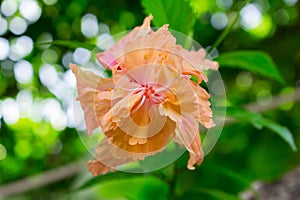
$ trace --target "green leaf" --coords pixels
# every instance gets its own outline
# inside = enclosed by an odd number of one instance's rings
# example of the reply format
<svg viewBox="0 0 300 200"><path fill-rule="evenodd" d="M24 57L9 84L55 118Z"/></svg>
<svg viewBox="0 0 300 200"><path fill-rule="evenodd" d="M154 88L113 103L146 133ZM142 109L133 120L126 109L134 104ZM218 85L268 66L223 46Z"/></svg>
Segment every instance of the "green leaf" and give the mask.
<svg viewBox="0 0 300 200"><path fill-rule="evenodd" d="M243 177L240 173L237 172L232 169L230 169L225 166L213 165L215 166L211 166L211 169L215 170L221 174L226 176L235 181L236 182L237 182L245 188L247 188L251 187L252 181L247 179L248 178Z"/></svg>
<svg viewBox="0 0 300 200"><path fill-rule="evenodd" d="M65 47L71 49L75 49L79 47L85 48L89 50L92 50L98 47L94 44L88 43L83 43L76 41L57 40L54 40L50 42L46 42L36 43L37 46L46 45L50 45L48 44L56 46ZM100 49L99 50L100 52Z"/></svg>
<svg viewBox="0 0 300 200"><path fill-rule="evenodd" d="M225 67L236 68L247 70L251 72L259 74L266 77L274 79L280 82L280 83L284 83L285 82L283 78L278 70L276 65L273 61L270 55L269 56L266 52L260 51L233 51L235 52L230 52L221 54L220 56L216 58L216 61L218 61L221 67Z"/></svg>
<svg viewBox="0 0 300 200"><path fill-rule="evenodd" d="M104 199L128 199L137 200L141 199L146 200L151 200L155 199L158 200L162 200L167 199L168 191L169 193L169 188L168 184L157 178L153 176L138 176L134 177L126 176L122 178L120 177L116 179L108 180L104 182L100 182L92 187L88 187L86 190L96 193L100 198L100 200L102 196ZM78 195L85 192L84 190L78 191ZM77 195L75 192L73 195Z"/></svg>
<svg viewBox="0 0 300 200"><path fill-rule="evenodd" d="M193 11L189 3L185 0L142 0L142 4L147 14L152 14L154 18L153 17L153 22L155 26L159 27L165 24L169 24L171 29L187 34L191 31L194 25L196 19L196 15Z"/></svg>
<svg viewBox="0 0 300 200"><path fill-rule="evenodd" d="M131 173L117 172L113 172L115 173L108 173L104 175L96 176L98 177L93 177L86 182L82 185L74 190L74 191L86 189L86 188L91 187L95 185L99 184L108 180L112 180L126 178L134 177L138 177L139 175Z"/></svg>
<svg viewBox="0 0 300 200"><path fill-rule="evenodd" d="M199 191L203 193L205 193L217 199L224 200L222 199L231 200L239 200L241 199L236 196L232 194L229 194L219 190L209 189L200 189Z"/></svg>
<svg viewBox="0 0 300 200"><path fill-rule="evenodd" d="M246 110L242 108L238 108L228 107L227 110L227 114L232 117L236 118L238 120L248 122L250 123L257 128L260 129L264 127L268 128L273 131L281 137L284 141L288 143L292 150L295 151L297 150L292 134L288 128L280 125L273 121L269 119L265 118L258 113L251 112Z"/></svg>
<svg viewBox="0 0 300 200"><path fill-rule="evenodd" d="M227 193L223 191L215 189L200 188L198 189L194 189L184 194L183 198L182 199L198 199L215 200L240 200L240 198L233 194Z"/></svg>

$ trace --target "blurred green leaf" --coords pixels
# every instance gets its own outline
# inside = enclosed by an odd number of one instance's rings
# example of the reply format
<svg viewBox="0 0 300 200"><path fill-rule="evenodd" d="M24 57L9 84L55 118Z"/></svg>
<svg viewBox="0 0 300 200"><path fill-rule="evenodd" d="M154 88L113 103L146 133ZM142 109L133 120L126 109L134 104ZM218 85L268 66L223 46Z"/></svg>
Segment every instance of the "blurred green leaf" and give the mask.
<svg viewBox="0 0 300 200"><path fill-rule="evenodd" d="M104 175L96 176L98 177L93 177L86 182L78 188L73 191L75 191L84 189L99 184L108 180L122 179L123 178L137 177L139 176L138 174L130 173L119 172L116 172L112 173L108 173Z"/></svg>
<svg viewBox="0 0 300 200"><path fill-rule="evenodd" d="M260 130L263 126L272 130L281 137L284 141L288 143L292 150L295 151L297 150L292 134L288 128L280 125L273 121L269 119L265 118L258 113L251 112L241 108L228 107L227 110L227 114L232 117L233 117L238 120L251 123L254 126Z"/></svg>
<svg viewBox="0 0 300 200"><path fill-rule="evenodd" d="M165 24L169 24L171 29L187 34L191 31L194 25L196 19L196 15L193 11L190 5L187 1L183 0L142 0L142 4L147 14L151 14L154 16L153 21L154 25L158 27L159 27Z"/></svg>
<svg viewBox="0 0 300 200"><path fill-rule="evenodd" d="M36 43L37 46L45 45L49 45L49 44L62 47L65 47L73 50L74 49L78 48L79 47L85 48L89 50L93 50L98 47L94 44L88 43L83 43L76 41L59 40L54 40L51 42L46 42Z"/></svg>
<svg viewBox="0 0 300 200"><path fill-rule="evenodd" d="M187 199L191 200L196 199L215 200L240 200L240 198L233 194L227 193L223 191L214 189L200 188L196 189L194 189L184 194L181 199Z"/></svg>
<svg viewBox="0 0 300 200"><path fill-rule="evenodd" d="M225 166L214 165L210 167L216 170L217 172L230 178L236 182L237 182L245 188L247 188L251 187L252 182L253 181L249 180L239 173Z"/></svg>
<svg viewBox="0 0 300 200"><path fill-rule="evenodd" d="M124 197L125 199L140 200L140 199L147 200L154 200L152 199L160 200L167 199L168 191L169 193L169 188L168 184L157 178L153 176L142 176L134 175L137 177L133 177L128 174L123 173L123 177L116 173L115 179L108 179L108 175L104 180L102 177L102 181L105 180L105 182L98 182L98 184L94 185L95 189L100 196L106 199L116 199Z"/></svg>
<svg viewBox="0 0 300 200"><path fill-rule="evenodd" d="M198 189L199 192L208 194L209 195L212 197L217 199L220 200L226 199L227 200L239 200L241 199L236 196L232 194L229 194L225 192L219 190L207 189Z"/></svg>
<svg viewBox="0 0 300 200"><path fill-rule="evenodd" d="M220 56L216 58L216 61L218 61L220 65L220 66L224 67L237 68L247 70L251 72L260 74L260 75L268 77L276 80L280 82L280 83L284 83L285 82L282 76L278 70L276 65L273 61L270 55L269 56L266 52L260 51L233 51L235 52L231 52L220 54Z"/></svg>

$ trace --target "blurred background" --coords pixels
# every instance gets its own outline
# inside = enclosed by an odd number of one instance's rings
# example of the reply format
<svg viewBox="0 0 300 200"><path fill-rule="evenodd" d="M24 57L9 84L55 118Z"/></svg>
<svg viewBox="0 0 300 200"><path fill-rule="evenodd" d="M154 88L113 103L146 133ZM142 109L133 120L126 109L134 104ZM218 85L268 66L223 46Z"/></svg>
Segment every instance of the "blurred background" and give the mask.
<svg viewBox="0 0 300 200"><path fill-rule="evenodd" d="M298 148L300 144L300 106L299 102L300 72L300 3L296 0L254 0L250 1L232 0L139 0L2 0L0 4L0 186L0 195L5 199L175 199L240 199L245 197L242 192L250 189L256 193L252 183L259 180L265 183L272 183L286 173L295 169L300 163L299 152L292 150L286 141L292 146L292 139L287 136L291 131ZM78 102L73 105L75 78L68 67L68 63L82 64L95 55L90 51L96 47L102 50L107 49L111 44L100 42L122 32L131 29L140 24L150 12L154 15L154 27L169 23L171 29L187 34L207 49L214 44L219 51L212 54L220 61L220 72L225 84L228 107L248 105L249 109L273 121L258 129L252 126L249 113L233 112L227 113L239 121L225 125L218 142L203 164L194 171L188 171L185 166L188 157L185 153L179 160L164 169L148 174L129 174L118 172L93 179L85 168L85 162L91 157L82 143L74 126L84 131L83 117L74 121L73 109L80 109ZM245 61L228 60L229 52L245 52L247 49ZM262 52L263 58L251 58L255 52ZM239 62L241 67L234 65Z"/></svg>

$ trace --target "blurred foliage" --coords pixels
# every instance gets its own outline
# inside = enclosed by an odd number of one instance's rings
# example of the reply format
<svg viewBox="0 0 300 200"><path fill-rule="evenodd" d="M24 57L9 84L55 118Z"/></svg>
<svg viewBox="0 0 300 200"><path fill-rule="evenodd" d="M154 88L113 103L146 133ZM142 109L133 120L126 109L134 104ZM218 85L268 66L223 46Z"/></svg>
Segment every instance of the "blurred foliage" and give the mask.
<svg viewBox="0 0 300 200"><path fill-rule="evenodd" d="M283 95L300 87L300 22L299 18L300 4L295 0L142 0L103 0L99 1L85 0L33 0L29 7L24 0L3 0L1 4L0 25L0 128L0 184L3 185L83 158L88 160L89 155L76 131L70 110L73 106L74 80L68 66L69 62L82 63L81 55L93 57L94 52L88 50L100 51L104 49L102 40L141 24L145 16L152 12L154 26L160 26L166 23L173 29L191 36L207 50L221 38L218 52L212 51L211 56L220 62L220 71L227 90L226 105L230 106L228 114L239 121L224 127L220 138L213 151L208 154L203 164L194 171L186 170L187 153L174 163L163 169L145 174L129 174L118 172L94 178L85 172L76 176L11 197L6 199L155 199L239 199L238 193L251 187L251 183L256 180L273 181L281 175L299 165L299 152L292 151L300 144L299 128L300 104L296 102L291 102L261 114L253 113L236 107L252 102L263 106L261 99L270 99L277 94Z"/></svg>

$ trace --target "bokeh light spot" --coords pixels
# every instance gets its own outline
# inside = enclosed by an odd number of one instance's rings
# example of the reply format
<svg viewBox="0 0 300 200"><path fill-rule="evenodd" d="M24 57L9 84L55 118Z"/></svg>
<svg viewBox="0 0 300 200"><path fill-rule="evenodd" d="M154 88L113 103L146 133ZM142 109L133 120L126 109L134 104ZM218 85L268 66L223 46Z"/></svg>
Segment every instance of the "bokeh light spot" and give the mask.
<svg viewBox="0 0 300 200"><path fill-rule="evenodd" d="M40 122L42 120L43 116L42 109L43 111L43 103L41 98L35 98L33 102L32 107L30 114L30 119L35 122Z"/></svg>
<svg viewBox="0 0 300 200"><path fill-rule="evenodd" d="M23 139L18 141L17 142L14 147L14 151L17 155L19 157L24 159L28 157L30 155L31 151L31 147L32 143L31 145L28 140Z"/></svg>
<svg viewBox="0 0 300 200"><path fill-rule="evenodd" d="M27 29L28 25L25 19L24 19L20 17L15 17L10 21L9 25L9 29L12 33L16 35L20 35L24 33Z"/></svg>
<svg viewBox="0 0 300 200"><path fill-rule="evenodd" d="M57 62L59 57L56 51L52 49L46 49L42 54L42 58L43 62L47 63L51 63L55 64Z"/></svg>
<svg viewBox="0 0 300 200"><path fill-rule="evenodd" d="M7 152L5 146L1 144L0 145L0 160L4 160L6 157Z"/></svg>
<svg viewBox="0 0 300 200"><path fill-rule="evenodd" d="M45 64L41 66L39 70L39 77L43 85L49 87L54 84L55 84L58 78L57 72L55 68L51 65L47 64Z"/></svg>
<svg viewBox="0 0 300 200"><path fill-rule="evenodd" d="M76 79L72 71L71 70L67 70L64 74L63 79L71 88L74 88L76 85Z"/></svg>
<svg viewBox="0 0 300 200"><path fill-rule="evenodd" d="M36 21L40 18L42 11L38 4L35 0L22 0L20 3L19 9L22 16L26 19L31 22L35 22Z"/></svg>
<svg viewBox="0 0 300 200"><path fill-rule="evenodd" d="M102 34L97 38L97 46L101 49L105 50L109 48L114 44L114 40L112 36L106 33Z"/></svg>
<svg viewBox="0 0 300 200"><path fill-rule="evenodd" d="M77 48L74 53L73 56L74 61L78 64L82 64L86 63L90 60L91 54L92 53L88 50L84 48Z"/></svg>
<svg viewBox="0 0 300 200"><path fill-rule="evenodd" d="M99 26L99 33L101 34L105 33L109 34L110 32L110 30L107 24L103 23L100 23Z"/></svg>
<svg viewBox="0 0 300 200"><path fill-rule="evenodd" d="M218 12L214 14L213 15L211 18L211 23L214 28L218 30L221 30L225 28L228 22L228 20L227 15L223 12Z"/></svg>
<svg viewBox="0 0 300 200"><path fill-rule="evenodd" d="M14 67L14 73L16 80L20 83L25 84L29 83L32 79L33 75L33 69L32 65L28 61L24 60L17 62Z"/></svg>
<svg viewBox="0 0 300 200"><path fill-rule="evenodd" d="M84 36L88 37L92 37L97 35L98 31L98 21L95 15L89 14L87 14L83 16L81 20L81 32L82 32Z"/></svg>
<svg viewBox="0 0 300 200"><path fill-rule="evenodd" d="M276 11L274 15L275 15L275 20L278 25L285 25L289 23L290 17L288 12L286 11L288 10L282 9L278 9L280 10Z"/></svg>
<svg viewBox="0 0 300 200"><path fill-rule="evenodd" d="M72 63L73 59L73 53L69 52L68 52L64 54L62 60L62 62L65 68L69 68L69 64Z"/></svg>
<svg viewBox="0 0 300 200"><path fill-rule="evenodd" d="M33 48L33 42L31 38L27 36L22 36L18 38L11 41L11 46L9 58L15 61L16 61L20 60L30 54Z"/></svg>
<svg viewBox="0 0 300 200"><path fill-rule="evenodd" d="M0 35L2 35L6 33L8 28L8 24L6 19L5 19L0 16L0 28L1 26L0 31Z"/></svg>
<svg viewBox="0 0 300 200"><path fill-rule="evenodd" d="M2 107L2 101L0 99L0 119L2 118L3 114L3 107L2 109L3 105ZM0 120L0 121L1 121L2 120Z"/></svg>
<svg viewBox="0 0 300 200"><path fill-rule="evenodd" d="M273 22L272 18L268 15L264 15L260 24L255 28L249 31L251 35L257 38L264 38L272 34L273 28Z"/></svg>
<svg viewBox="0 0 300 200"><path fill-rule="evenodd" d="M247 72L240 72L237 77L236 80L237 85L240 87L244 88L248 88L252 85L253 81L253 77L252 77L251 73Z"/></svg>
<svg viewBox="0 0 300 200"><path fill-rule="evenodd" d="M1 7L1 11L3 14L4 15L8 17L14 15L16 12L18 8L18 5L16 0L6 0L2 2Z"/></svg>
<svg viewBox="0 0 300 200"><path fill-rule="evenodd" d="M20 113L20 117L23 118L30 117L31 111L32 111L33 95L31 91L29 90L21 90L18 94L16 99L19 109Z"/></svg>
<svg viewBox="0 0 300 200"><path fill-rule="evenodd" d="M53 42L53 38L51 34L47 32L46 32L42 34L37 38L37 39L36 43L38 47L38 48L42 49L46 49L50 47L51 45L52 40Z"/></svg>
<svg viewBox="0 0 300 200"><path fill-rule="evenodd" d="M53 5L58 2L57 1L57 0L43 0L44 3L49 6Z"/></svg>
<svg viewBox="0 0 300 200"><path fill-rule="evenodd" d="M6 77L11 77L13 76L13 72L14 62L13 62L10 60L5 60L5 61L1 63L1 73Z"/></svg>
<svg viewBox="0 0 300 200"><path fill-rule="evenodd" d="M287 5L291 6L295 5L298 1L299 0L284 0L284 1Z"/></svg>
<svg viewBox="0 0 300 200"><path fill-rule="evenodd" d="M217 0L216 3L219 8L226 9L226 10L230 9L233 3L233 1L231 0Z"/></svg>
<svg viewBox="0 0 300 200"><path fill-rule="evenodd" d="M252 4L248 4L242 9L240 13L241 15L241 25L242 25L244 29L249 30L256 28L261 22L262 20L262 16L261 12L256 5Z"/></svg>
<svg viewBox="0 0 300 200"><path fill-rule="evenodd" d="M4 60L8 57L10 49L9 43L7 39L3 38L0 37L0 60Z"/></svg>
<svg viewBox="0 0 300 200"><path fill-rule="evenodd" d="M3 118L6 124L12 124L10 125L17 123L19 119L19 109L17 104L15 100L11 98L8 98L3 101Z"/></svg>
<svg viewBox="0 0 300 200"><path fill-rule="evenodd" d="M257 104L262 106L266 106L270 104L271 103L273 98L272 99L272 95L270 91L271 90L262 89L258 91L256 95Z"/></svg>
<svg viewBox="0 0 300 200"><path fill-rule="evenodd" d="M67 118L66 114L62 111L59 111L59 113L51 118L50 121L51 124L54 129L58 131L61 131L65 129L67 125Z"/></svg>
<svg viewBox="0 0 300 200"><path fill-rule="evenodd" d="M62 111L60 104L56 99L51 98L44 100L43 112L44 118L51 123L52 127L57 130L60 131L65 129L67 124L67 118L66 114Z"/></svg>

